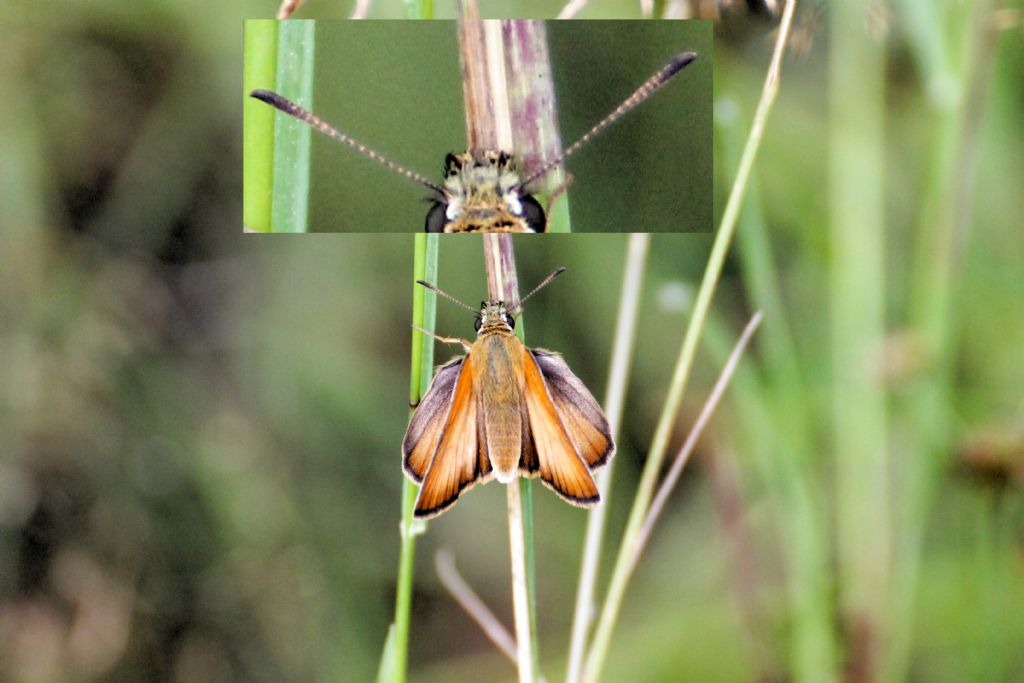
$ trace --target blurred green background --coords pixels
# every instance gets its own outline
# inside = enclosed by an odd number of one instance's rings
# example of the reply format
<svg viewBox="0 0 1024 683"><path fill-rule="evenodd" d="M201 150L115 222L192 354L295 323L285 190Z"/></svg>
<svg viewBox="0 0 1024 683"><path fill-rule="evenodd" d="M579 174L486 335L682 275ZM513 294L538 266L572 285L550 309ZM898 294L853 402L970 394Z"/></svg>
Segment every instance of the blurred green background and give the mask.
<svg viewBox="0 0 1024 683"><path fill-rule="evenodd" d="M228 2L6 3L0 6L0 89L5 94L0 139L0 679L16 681L171 680L372 680L393 609L401 481L399 446L407 418L412 236L241 236L241 18L271 15L277 4ZM1024 168L1024 51L1019 3L902 1L838 28L835 5L807 4L797 16L801 47L786 59L780 93L674 443L680 443L742 322L756 306L766 309L766 324L639 565L612 647L606 681L787 680L1010 681L1024 679L1024 241L1019 208ZM506 623L511 621L503 490L495 483L469 493L418 542L410 660L412 681L514 680L514 671L440 586L431 562L436 549L449 547L465 577ZM559 350L599 399L604 391L626 236L573 235L515 240L524 288L562 264L569 273L528 303L527 343ZM617 542L710 245L709 235L652 237L633 371L609 504L610 543ZM775 20L735 8L715 23L716 211L723 205L769 58ZM562 678L585 515L536 487L541 666L550 681ZM472 305L485 294L479 239L450 238L441 244L440 285ZM440 301L439 333L470 337L471 316ZM633 3L601 3L583 16L637 16ZM340 18L349 8L318 0L299 16ZM872 122L885 134L876 164L843 163L878 144ZM502 14L535 17L549 5L509 3ZM861 435L882 439L876 452L849 452ZM883 221L845 226L878 205ZM375 3L374 15L402 15L401 7ZM863 307L876 312L839 335ZM866 354L846 368L851 344ZM829 90L839 81L864 90Z"/></svg>

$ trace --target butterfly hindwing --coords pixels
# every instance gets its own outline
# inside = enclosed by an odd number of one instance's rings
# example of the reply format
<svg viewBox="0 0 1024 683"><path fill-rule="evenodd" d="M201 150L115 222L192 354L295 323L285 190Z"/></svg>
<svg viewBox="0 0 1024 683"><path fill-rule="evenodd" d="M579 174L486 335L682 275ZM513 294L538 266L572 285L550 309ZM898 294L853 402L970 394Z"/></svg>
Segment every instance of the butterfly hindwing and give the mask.
<svg viewBox="0 0 1024 683"><path fill-rule="evenodd" d="M540 368L531 351L524 346L524 378L523 397L529 421L529 430L532 440L532 453L526 454L536 459L537 470L545 484L570 503L582 506L593 506L601 500L598 489L588 469L569 436L550 395ZM532 462L523 462L520 467L526 472L530 471Z"/></svg>
<svg viewBox="0 0 1024 683"><path fill-rule="evenodd" d="M604 465L613 454L615 448L607 420L600 406L583 383L568 367L561 355L541 349L530 349L531 353L541 372L550 396L565 429L580 456L591 470Z"/></svg>

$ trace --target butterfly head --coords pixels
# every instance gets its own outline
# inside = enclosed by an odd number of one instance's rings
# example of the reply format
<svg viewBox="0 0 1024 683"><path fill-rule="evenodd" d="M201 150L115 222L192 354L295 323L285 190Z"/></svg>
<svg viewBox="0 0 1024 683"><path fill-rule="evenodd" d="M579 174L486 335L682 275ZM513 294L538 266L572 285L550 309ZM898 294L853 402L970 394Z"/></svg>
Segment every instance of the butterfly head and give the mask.
<svg viewBox="0 0 1024 683"><path fill-rule="evenodd" d="M445 177L442 197L436 199L427 216L426 232L544 232L546 221L543 209L534 197L523 191L520 172L515 157L503 151L483 150L457 154L448 154L445 161Z"/></svg>
<svg viewBox="0 0 1024 683"><path fill-rule="evenodd" d="M497 302L483 301L479 312L476 317L474 326L478 336L489 333L500 332L513 333L515 326L515 319L504 302Z"/></svg>

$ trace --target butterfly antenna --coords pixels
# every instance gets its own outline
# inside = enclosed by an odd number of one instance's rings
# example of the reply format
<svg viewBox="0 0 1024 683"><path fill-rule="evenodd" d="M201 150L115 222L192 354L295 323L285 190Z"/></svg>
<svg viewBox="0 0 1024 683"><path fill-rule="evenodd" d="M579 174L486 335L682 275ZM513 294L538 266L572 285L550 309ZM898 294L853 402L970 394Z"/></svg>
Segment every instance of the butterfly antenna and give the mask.
<svg viewBox="0 0 1024 683"><path fill-rule="evenodd" d="M444 195L444 188L432 182L422 175L407 169L400 165L386 158L375 151L341 132L309 111L273 91L258 89L251 92L250 96L266 103L287 114L307 123L320 132L351 147L364 156L415 182L419 183Z"/></svg>
<svg viewBox="0 0 1024 683"><path fill-rule="evenodd" d="M510 313L514 315L521 310L524 302L549 284L560 275L565 272L566 268L563 266L558 268L550 274L539 284L523 298L519 302L516 306Z"/></svg>
<svg viewBox="0 0 1024 683"><path fill-rule="evenodd" d="M479 309L471 307L429 282L422 280L416 280L417 283L439 294L453 302L474 313L478 313Z"/></svg>
<svg viewBox="0 0 1024 683"><path fill-rule="evenodd" d="M576 152L594 137L663 87L671 78L697 58L696 53L685 52L676 56L641 85L613 111L605 117L574 143L563 151L559 157L548 163L519 183L518 188L525 188L563 162L568 157Z"/></svg>

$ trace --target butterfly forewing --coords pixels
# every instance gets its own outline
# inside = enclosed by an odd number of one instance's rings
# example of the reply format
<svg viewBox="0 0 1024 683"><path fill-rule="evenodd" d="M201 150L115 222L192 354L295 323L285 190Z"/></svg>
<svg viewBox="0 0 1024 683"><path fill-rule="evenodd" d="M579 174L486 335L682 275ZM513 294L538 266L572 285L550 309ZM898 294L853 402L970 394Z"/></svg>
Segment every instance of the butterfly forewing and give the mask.
<svg viewBox="0 0 1024 683"><path fill-rule="evenodd" d="M553 490L570 503L583 506L590 506L599 502L600 496L596 485L588 469L569 436L550 396L540 369L531 351L524 346L522 350L523 355L524 379L523 396L529 421L529 429L541 479Z"/></svg>
<svg viewBox="0 0 1024 683"><path fill-rule="evenodd" d="M559 354L540 349L532 349L531 353L540 370L552 401L560 417L567 434L576 447L577 451L587 465L592 470L605 464L614 452L614 445L607 420L598 403L579 378L575 376Z"/></svg>
<svg viewBox="0 0 1024 683"><path fill-rule="evenodd" d="M471 356L467 355L462 362L444 427L435 452L425 473L415 505L415 516L420 517L430 517L438 514L452 505L463 490L490 477L490 467L485 458L481 458L478 434L478 422L479 402L474 393L472 363Z"/></svg>
<svg viewBox="0 0 1024 683"><path fill-rule="evenodd" d="M417 483L421 483L438 445L451 407L456 383L464 359L460 357L440 367L413 415L403 441L403 463L405 472Z"/></svg>

